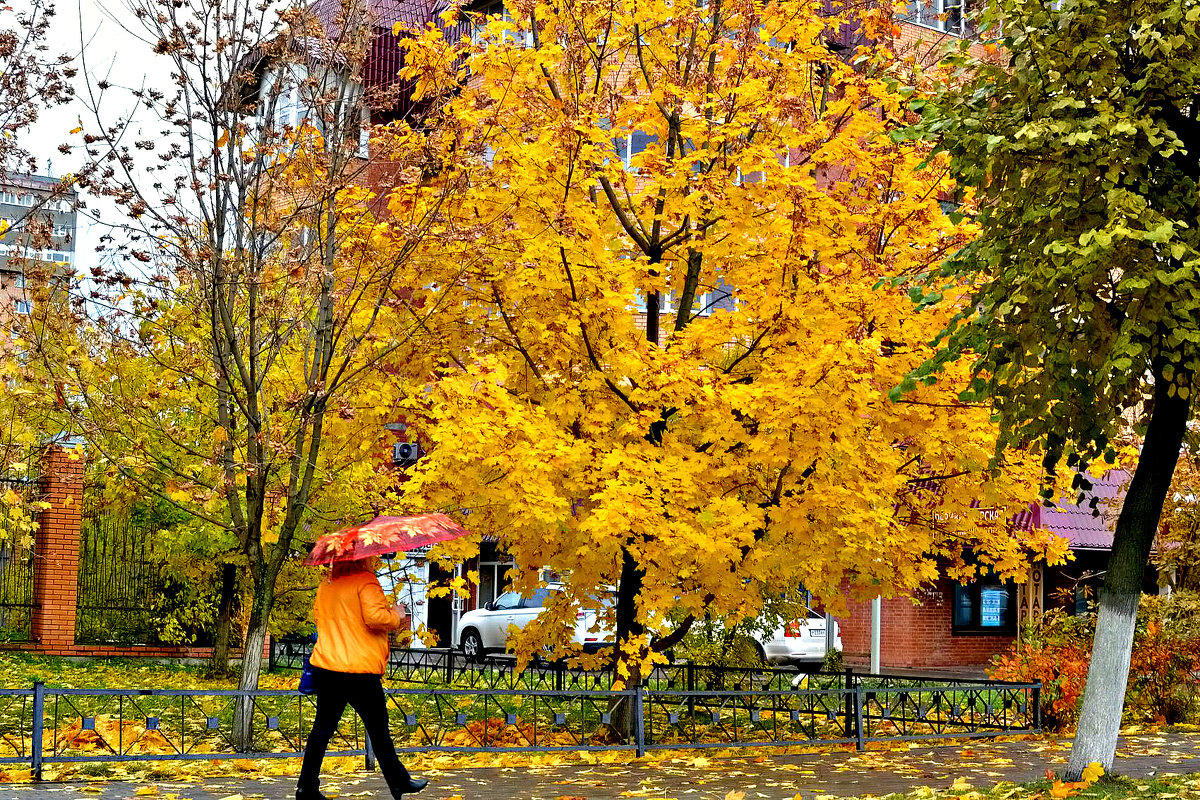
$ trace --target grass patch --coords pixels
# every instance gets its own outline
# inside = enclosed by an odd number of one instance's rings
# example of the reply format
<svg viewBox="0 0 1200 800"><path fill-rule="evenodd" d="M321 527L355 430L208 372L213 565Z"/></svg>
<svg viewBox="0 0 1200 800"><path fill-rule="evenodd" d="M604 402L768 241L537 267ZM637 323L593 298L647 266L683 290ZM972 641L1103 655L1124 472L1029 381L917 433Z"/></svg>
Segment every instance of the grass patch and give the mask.
<svg viewBox="0 0 1200 800"><path fill-rule="evenodd" d="M219 679L205 676L204 667L157 661L147 658L70 659L17 652L0 652L0 689L29 689L39 679L49 687L83 689L237 689L237 674ZM264 673L260 678L260 687L264 689L295 689L297 673Z"/></svg>
<svg viewBox="0 0 1200 800"><path fill-rule="evenodd" d="M1169 774L1151 779L1134 779L1116 775L1106 775L1092 785L1064 784L1058 780L1045 779L1023 784L1003 782L982 791L973 788L940 790L923 787L912 792L889 795L893 800L927 800L960 798L964 800L1060 800L1065 797L1073 800L1200 800L1200 774Z"/></svg>

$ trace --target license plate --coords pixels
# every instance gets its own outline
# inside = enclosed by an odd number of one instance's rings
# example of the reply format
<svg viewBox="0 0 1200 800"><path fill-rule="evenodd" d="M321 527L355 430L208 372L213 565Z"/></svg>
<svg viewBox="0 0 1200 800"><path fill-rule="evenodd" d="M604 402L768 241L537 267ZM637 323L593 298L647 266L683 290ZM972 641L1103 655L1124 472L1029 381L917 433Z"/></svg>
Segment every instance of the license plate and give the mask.
<svg viewBox="0 0 1200 800"><path fill-rule="evenodd" d="M824 637L825 633L825 628L809 628L810 636L817 637Z"/></svg>

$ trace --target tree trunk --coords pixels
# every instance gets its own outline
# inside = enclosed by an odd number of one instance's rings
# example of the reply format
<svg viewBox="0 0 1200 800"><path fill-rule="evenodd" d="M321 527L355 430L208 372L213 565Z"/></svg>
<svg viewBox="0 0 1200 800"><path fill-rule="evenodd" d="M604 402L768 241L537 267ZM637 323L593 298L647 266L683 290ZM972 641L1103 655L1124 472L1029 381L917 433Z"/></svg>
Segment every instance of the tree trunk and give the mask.
<svg viewBox="0 0 1200 800"><path fill-rule="evenodd" d="M1137 612L1144 572L1183 440L1190 411L1188 400L1169 393L1170 382L1163 377L1163 363L1157 359L1154 365L1155 395L1145 438L1134 475L1118 519L1104 584L1100 593L1098 619L1078 730L1072 749L1066 776L1069 781L1080 781L1083 769L1095 761L1111 772L1124 703ZM1180 382L1190 390L1190 380Z"/></svg>
<svg viewBox="0 0 1200 800"><path fill-rule="evenodd" d="M623 696L611 702L610 709L613 729L620 735L624 743L633 744L636 740L637 717L634 698L629 696ZM632 690L642 682L641 668L640 661L632 660L628 663L629 677L624 689Z"/></svg>
<svg viewBox="0 0 1200 800"><path fill-rule="evenodd" d="M236 587L237 565L229 562L222 565L220 593L214 645L209 667L209 672L214 675L230 675L229 656L234 602L236 597Z"/></svg>
<svg viewBox="0 0 1200 800"><path fill-rule="evenodd" d="M268 586L266 581L256 582L254 603L244 644L241 671L238 689L244 691L257 690L263 661L263 653L273 601L273 579ZM252 744L252 724L254 703L250 697L239 697L235 707L233 737L238 750L248 751Z"/></svg>
<svg viewBox="0 0 1200 800"><path fill-rule="evenodd" d="M640 654L627 654L625 646L629 639L643 635L644 628L637 618L635 601L641 592L644 572L628 549L622 549L622 571L617 593L615 646L614 651L614 672L621 663L629 673L625 683L625 689L632 689L641 682ZM635 718L633 704L620 697L610 707L614 729L628 742L632 742L635 732Z"/></svg>

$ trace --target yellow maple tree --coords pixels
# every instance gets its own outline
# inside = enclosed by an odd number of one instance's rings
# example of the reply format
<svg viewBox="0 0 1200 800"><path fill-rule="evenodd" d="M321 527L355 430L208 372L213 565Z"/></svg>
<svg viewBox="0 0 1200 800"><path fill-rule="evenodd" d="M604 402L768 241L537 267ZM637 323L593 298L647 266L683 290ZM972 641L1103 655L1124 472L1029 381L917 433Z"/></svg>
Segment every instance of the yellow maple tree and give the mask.
<svg viewBox="0 0 1200 800"><path fill-rule="evenodd" d="M1016 452L992 463L997 434L986 409L956 401L957 370L891 401L887 394L933 351L927 345L945 325L954 305L915 305L907 291L971 233L938 205L950 189L921 146L888 137L907 102L896 87L903 66L886 47L845 49L840 30L886 33L890 22L882 11L826 15L804 0L519 2L499 14L423 31L408 45L406 70L423 98L440 101L428 141L445 181L469 187L447 205L437 257L414 260L412 308L430 334L400 367L412 380L405 411L432 445L404 488L411 505L468 510L467 526L496 536L516 561L515 587L529 590L547 567L562 575L567 588L517 641L524 658L546 641L566 642L578 608L615 586L616 603L604 609L622 647L621 673L634 678L672 636L673 621L705 613L731 619L756 615L767 597L807 590L837 610L847 591L856 597L905 594L944 573L968 579L978 568L1021 577L1029 558L1061 559L1066 545L1043 532L1013 531L1006 521L1037 495L1038 464ZM420 191L404 186L390 200L398 214L420 203Z"/></svg>

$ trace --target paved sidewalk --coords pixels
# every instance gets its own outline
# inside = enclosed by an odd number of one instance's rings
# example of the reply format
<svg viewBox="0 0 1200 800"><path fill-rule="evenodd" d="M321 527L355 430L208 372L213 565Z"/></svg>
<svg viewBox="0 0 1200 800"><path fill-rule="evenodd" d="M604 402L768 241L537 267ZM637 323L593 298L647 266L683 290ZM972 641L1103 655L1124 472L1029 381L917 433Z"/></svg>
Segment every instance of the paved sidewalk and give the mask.
<svg viewBox="0 0 1200 800"><path fill-rule="evenodd" d="M1046 769L1060 771L1066 763L1071 741L1040 739L998 742L987 740L949 745L912 744L909 749L881 749L858 753L834 750L794 755L766 755L747 750L745 756L726 758L689 753L631 763L468 768L420 773L431 780L430 788L414 798L426 800L612 800L632 797L719 800L733 790L745 792L746 798L791 798L798 792L807 800L823 795L851 797L908 791L921 786L947 788L960 776L979 789L1004 781L1022 782L1044 777ZM1200 771L1200 734L1142 735L1121 740L1116 773L1133 777ZM294 778L249 780L231 777L206 779L199 783L154 783L160 800L292 800ZM119 800L146 797L135 793L147 785L128 782L67 782L32 785L0 785L0 800L62 800L85 797ZM342 798L388 798L388 794L378 773L327 777L322 790Z"/></svg>

